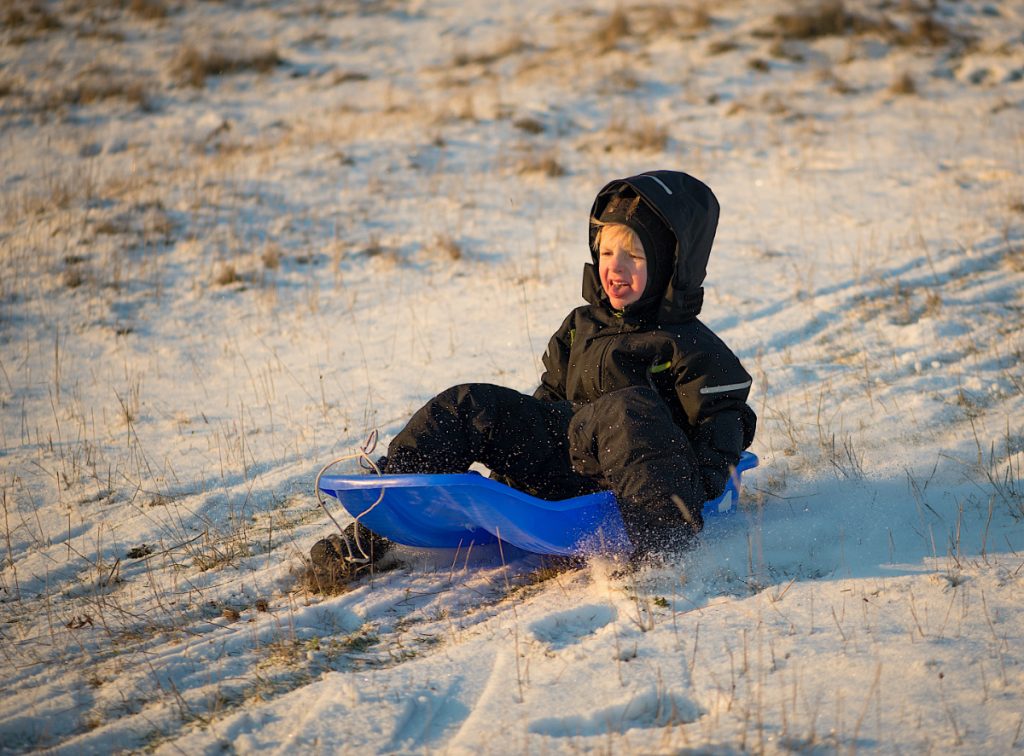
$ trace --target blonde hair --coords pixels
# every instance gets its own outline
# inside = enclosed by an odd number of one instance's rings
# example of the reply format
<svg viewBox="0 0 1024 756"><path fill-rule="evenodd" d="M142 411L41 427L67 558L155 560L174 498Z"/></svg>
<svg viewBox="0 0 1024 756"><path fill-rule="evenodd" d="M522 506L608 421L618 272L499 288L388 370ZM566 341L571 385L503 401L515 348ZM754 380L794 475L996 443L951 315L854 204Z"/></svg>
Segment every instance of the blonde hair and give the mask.
<svg viewBox="0 0 1024 756"><path fill-rule="evenodd" d="M625 235L628 240L628 244L631 254L643 254L646 259L646 254L642 242L634 229L627 225L616 222L606 222L595 219L591 219L591 226L597 228L593 243L593 250L594 254L598 254L602 237L606 229L610 233L617 236L621 235Z"/></svg>

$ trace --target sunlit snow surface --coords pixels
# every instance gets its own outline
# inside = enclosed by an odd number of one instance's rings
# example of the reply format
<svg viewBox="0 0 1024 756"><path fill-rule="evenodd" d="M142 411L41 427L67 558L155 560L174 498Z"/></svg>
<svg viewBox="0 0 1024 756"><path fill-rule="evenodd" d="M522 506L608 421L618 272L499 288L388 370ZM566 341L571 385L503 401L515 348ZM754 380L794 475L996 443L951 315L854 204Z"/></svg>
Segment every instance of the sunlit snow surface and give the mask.
<svg viewBox="0 0 1024 756"><path fill-rule="evenodd" d="M371 2L14 2L0 10L0 481L4 515L0 555L0 752L347 753L1007 752L1024 748L1024 327L1024 9L1017 3L939 1L929 12L901 3L854 2L797 13L793 3ZM579 299L588 207L606 180L654 167L686 170L710 184L723 206L702 315L752 372L761 468L749 474L739 515L710 523L697 550L631 574L604 562L553 573L539 557L497 547L399 552L397 566L337 597L309 595L300 582L303 554L330 528L312 493L316 471L380 431L381 448L422 401L454 382L489 381L532 392L548 337Z"/></svg>

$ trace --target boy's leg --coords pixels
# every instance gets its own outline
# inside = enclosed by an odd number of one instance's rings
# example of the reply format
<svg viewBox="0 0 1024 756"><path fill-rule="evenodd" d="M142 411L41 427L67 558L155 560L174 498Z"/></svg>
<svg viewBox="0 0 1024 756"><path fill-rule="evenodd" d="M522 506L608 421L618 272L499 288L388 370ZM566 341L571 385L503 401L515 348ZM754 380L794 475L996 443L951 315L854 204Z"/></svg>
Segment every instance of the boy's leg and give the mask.
<svg viewBox="0 0 1024 756"><path fill-rule="evenodd" d="M580 409L573 417L569 429L570 451L573 468L580 474L603 480L615 493L627 531L634 544L644 551L668 545L679 530L691 536L702 528L703 493L698 463L686 433L674 423L669 409L653 388L632 387L607 394ZM677 497L685 507L679 507L672 497Z"/></svg>
<svg viewBox="0 0 1024 756"><path fill-rule="evenodd" d="M574 473L569 462L567 431L572 412L570 403L545 402L511 389L491 384L475 383L454 386L439 394L418 410L389 445L385 472L390 473L462 473L474 462L481 463L516 487L544 498L560 499L595 490L591 482Z"/></svg>
<svg viewBox="0 0 1024 756"><path fill-rule="evenodd" d="M561 499L596 490L593 482L574 473L569 462L567 431L572 412L571 405L545 402L504 387L488 384L463 384L444 391L421 408L389 445L383 473L464 473L473 462L480 462L518 488L544 498ZM314 544L310 552L312 571L320 590L348 582L365 568L363 552L371 565L390 548L391 543L353 522L340 537L336 533Z"/></svg>

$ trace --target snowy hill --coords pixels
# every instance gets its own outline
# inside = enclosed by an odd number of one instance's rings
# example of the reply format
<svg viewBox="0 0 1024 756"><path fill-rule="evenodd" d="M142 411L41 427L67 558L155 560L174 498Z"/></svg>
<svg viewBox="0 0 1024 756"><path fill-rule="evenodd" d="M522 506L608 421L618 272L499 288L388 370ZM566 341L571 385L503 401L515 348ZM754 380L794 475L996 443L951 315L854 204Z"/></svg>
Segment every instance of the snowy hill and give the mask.
<svg viewBox="0 0 1024 756"><path fill-rule="evenodd" d="M123 0L11 0L0 11L0 481L4 509L0 587L0 753L251 752L495 753L918 752L1004 753L1024 749L1024 32L1024 6L1006 1L676 3ZM329 528L312 490L320 466L356 450L375 429L385 443L424 400L454 382L489 381L532 392L548 337L578 302L590 201L606 180L657 167L688 171L712 186L723 206L702 316L753 373L761 467L749 475L739 515L710 523L693 553L627 576L603 561L561 571L538 557L509 549L401 550L398 565L338 596L311 595L300 581L304 554Z"/></svg>

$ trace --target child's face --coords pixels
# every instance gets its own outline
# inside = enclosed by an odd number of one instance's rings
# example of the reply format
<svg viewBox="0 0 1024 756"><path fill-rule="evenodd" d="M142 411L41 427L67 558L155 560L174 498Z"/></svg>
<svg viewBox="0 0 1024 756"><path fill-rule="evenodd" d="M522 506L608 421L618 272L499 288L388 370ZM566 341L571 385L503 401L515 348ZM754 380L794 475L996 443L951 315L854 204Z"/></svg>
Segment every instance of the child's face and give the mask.
<svg viewBox="0 0 1024 756"><path fill-rule="evenodd" d="M625 225L611 224L601 229L599 252L599 272L601 283L614 309L621 309L639 299L642 295L646 286L648 274L646 257L642 244L633 231Z"/></svg>

